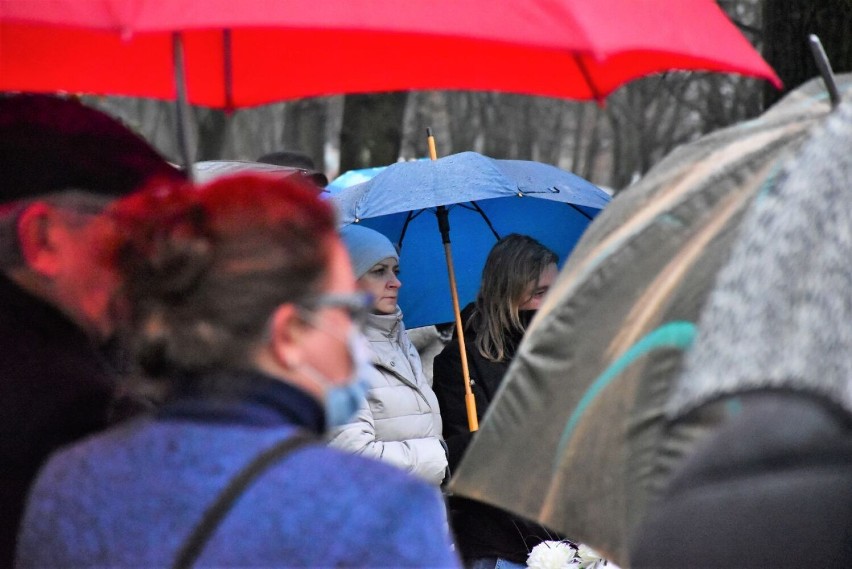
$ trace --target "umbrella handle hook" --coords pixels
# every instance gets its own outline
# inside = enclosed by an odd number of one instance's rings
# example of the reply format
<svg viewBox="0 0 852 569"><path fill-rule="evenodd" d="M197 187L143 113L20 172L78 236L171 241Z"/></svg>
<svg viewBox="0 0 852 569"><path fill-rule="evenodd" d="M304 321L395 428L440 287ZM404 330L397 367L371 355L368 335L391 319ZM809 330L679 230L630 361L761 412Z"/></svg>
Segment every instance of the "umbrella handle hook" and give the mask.
<svg viewBox="0 0 852 569"><path fill-rule="evenodd" d="M840 103L841 99L830 63L818 36L814 34L809 34L809 43L814 60L828 92L830 98L832 109L836 108Z"/></svg>

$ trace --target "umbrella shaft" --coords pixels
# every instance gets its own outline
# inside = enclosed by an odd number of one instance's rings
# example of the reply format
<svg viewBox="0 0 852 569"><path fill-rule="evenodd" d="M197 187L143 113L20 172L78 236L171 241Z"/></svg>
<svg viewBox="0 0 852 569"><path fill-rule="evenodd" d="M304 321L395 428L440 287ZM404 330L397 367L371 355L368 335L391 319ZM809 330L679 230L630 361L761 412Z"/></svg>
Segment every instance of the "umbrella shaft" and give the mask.
<svg viewBox="0 0 852 569"><path fill-rule="evenodd" d="M472 433L478 430L478 420L475 401L471 388L468 361L459 304L454 269L452 259L451 245L447 239L444 244L444 248L451 293L453 304L457 334L459 345L460 354L465 392L465 399L469 429Z"/></svg>
<svg viewBox="0 0 852 569"><path fill-rule="evenodd" d="M176 127L180 151L187 177L192 182L195 178L189 140L189 109L185 75L184 52L182 37L180 32L174 32L172 38L174 73L176 96L175 106L176 112Z"/></svg>

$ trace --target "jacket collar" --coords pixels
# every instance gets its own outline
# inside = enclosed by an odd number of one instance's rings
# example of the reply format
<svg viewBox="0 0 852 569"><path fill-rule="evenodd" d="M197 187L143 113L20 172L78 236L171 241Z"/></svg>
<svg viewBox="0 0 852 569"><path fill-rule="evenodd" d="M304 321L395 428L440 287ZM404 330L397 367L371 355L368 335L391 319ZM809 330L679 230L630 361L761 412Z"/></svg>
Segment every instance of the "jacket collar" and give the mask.
<svg viewBox="0 0 852 569"><path fill-rule="evenodd" d="M288 424L295 424L318 434L324 431L325 415L321 404L306 392L288 383L254 370L223 370L198 377L188 377L178 380L179 390L176 398L162 407L157 414L160 419L172 419L195 420L210 423L235 424L258 426L272 426Z"/></svg>
<svg viewBox="0 0 852 569"><path fill-rule="evenodd" d="M38 360L37 354L52 353L51 357L55 359L70 357L79 365L84 359L87 363L80 369L97 370L114 376L127 367L115 338L110 343L99 343L88 335L85 331L54 305L25 290L0 271L0 345L11 354L18 353L18 358L33 357L33 364Z"/></svg>
<svg viewBox="0 0 852 569"><path fill-rule="evenodd" d="M398 337L401 329L401 324L403 315L401 309L397 307L396 312L388 315L382 314L368 314L365 333L369 340L386 340Z"/></svg>
<svg viewBox="0 0 852 569"><path fill-rule="evenodd" d="M63 334L84 337L83 330L73 322L62 312L52 304L30 293L15 283L0 271L0 309L9 321L3 322L3 326L9 326L13 328L23 325L30 327L35 326L41 326L59 336Z"/></svg>

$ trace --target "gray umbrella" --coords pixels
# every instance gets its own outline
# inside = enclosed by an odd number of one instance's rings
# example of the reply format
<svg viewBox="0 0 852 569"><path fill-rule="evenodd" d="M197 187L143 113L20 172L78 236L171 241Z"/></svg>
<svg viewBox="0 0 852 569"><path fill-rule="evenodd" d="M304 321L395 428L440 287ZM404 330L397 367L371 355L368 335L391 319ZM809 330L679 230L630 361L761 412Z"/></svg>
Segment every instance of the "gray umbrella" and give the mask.
<svg viewBox="0 0 852 569"><path fill-rule="evenodd" d="M532 326L451 486L456 493L479 499L528 517L596 548L621 565L627 565L627 539L631 528L663 485L675 465L724 417L725 407L711 406L672 426L664 414L685 354L695 338L697 321L720 268L727 262L743 218L754 201L777 185L785 164L830 112L828 97L820 81L812 81L793 92L757 119L726 128L675 150L634 186L616 197L584 234ZM852 96L852 75L837 77L845 98Z"/></svg>
<svg viewBox="0 0 852 569"><path fill-rule="evenodd" d="M740 236L728 263L717 277L717 283L701 316L699 339L686 360L686 368L667 407L673 419L719 397L765 388L791 389L827 399L852 415L852 231L852 100L842 105L821 131L807 144L785 174L785 182L766 191L744 221Z"/></svg>

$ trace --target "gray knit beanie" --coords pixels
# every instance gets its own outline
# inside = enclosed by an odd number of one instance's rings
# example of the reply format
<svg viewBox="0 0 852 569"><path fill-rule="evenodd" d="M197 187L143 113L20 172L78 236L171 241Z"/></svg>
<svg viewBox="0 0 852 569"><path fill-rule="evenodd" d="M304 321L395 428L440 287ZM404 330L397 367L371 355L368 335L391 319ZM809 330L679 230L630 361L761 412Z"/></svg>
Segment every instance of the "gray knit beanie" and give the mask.
<svg viewBox="0 0 852 569"><path fill-rule="evenodd" d="M398 263L399 257L396 249L389 239L382 234L366 227L352 224L344 227L340 230L340 236L350 256L356 278L360 278L372 267L379 262L387 258L394 258Z"/></svg>

